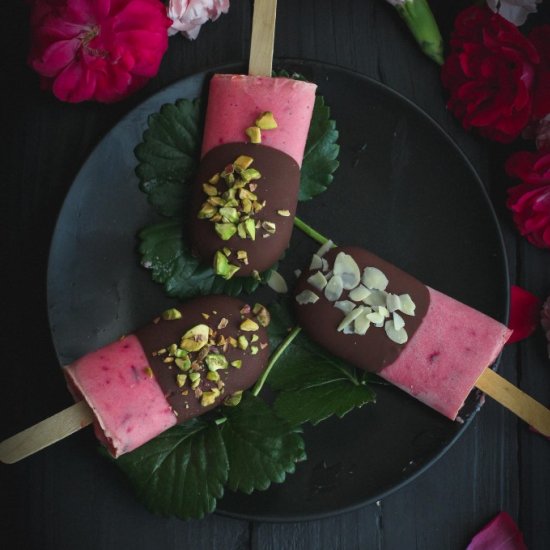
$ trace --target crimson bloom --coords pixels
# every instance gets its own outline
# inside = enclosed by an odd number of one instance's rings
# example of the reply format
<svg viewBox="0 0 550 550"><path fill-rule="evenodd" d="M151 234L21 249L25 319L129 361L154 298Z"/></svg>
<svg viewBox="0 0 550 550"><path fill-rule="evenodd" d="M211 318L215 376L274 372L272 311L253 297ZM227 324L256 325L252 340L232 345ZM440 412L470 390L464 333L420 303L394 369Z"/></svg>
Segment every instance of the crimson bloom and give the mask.
<svg viewBox="0 0 550 550"><path fill-rule="evenodd" d="M41 74L43 87L51 90L58 99L70 102L93 100L109 103L122 99L145 84L157 71L168 44L167 30L172 22L166 15L166 7L158 0L35 0L32 7L31 20L31 48L28 61L32 68Z"/></svg>
<svg viewBox="0 0 550 550"><path fill-rule="evenodd" d="M522 340L533 334L539 323L539 314L541 306L541 301L537 296L526 290L518 286L512 285L511 290L511 299L510 316L508 326L513 332L507 342L508 345Z"/></svg>
<svg viewBox="0 0 550 550"><path fill-rule="evenodd" d="M472 6L458 14L450 41L451 51L442 69L442 83L450 92L448 107L462 122L465 129L477 128L480 134L490 139L505 143L513 141L521 132L531 118L532 104L531 89L533 85L535 67L539 62L539 56L533 44L519 32L517 28L502 17L485 7Z"/></svg>
<svg viewBox="0 0 550 550"><path fill-rule="evenodd" d="M533 118L537 119L541 119L550 114L550 24L537 27L530 33L529 38L536 48L540 57L540 64L537 68L535 76L535 81L533 93Z"/></svg>
<svg viewBox="0 0 550 550"><path fill-rule="evenodd" d="M550 248L550 151L541 151L535 152L518 152L511 156L506 163L506 172L512 177L519 178L523 183L508 189L507 207L512 211L514 221L520 232L524 236L534 245L543 248Z"/></svg>

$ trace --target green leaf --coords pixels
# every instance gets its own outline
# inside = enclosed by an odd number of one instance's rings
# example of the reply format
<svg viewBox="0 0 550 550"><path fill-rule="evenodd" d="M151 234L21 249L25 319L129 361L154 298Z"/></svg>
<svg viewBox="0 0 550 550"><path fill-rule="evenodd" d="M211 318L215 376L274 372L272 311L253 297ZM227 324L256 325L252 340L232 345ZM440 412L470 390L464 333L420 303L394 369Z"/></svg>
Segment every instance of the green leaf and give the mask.
<svg viewBox="0 0 550 550"><path fill-rule="evenodd" d="M239 490L249 494L255 490L265 490L274 482L279 483L284 482L286 474L295 472L295 463L306 459L305 445L300 433L275 415L268 405L260 399L247 393L238 407L225 409L227 420L222 426L222 434L229 461L229 475L227 486L233 491Z"/></svg>
<svg viewBox="0 0 550 550"><path fill-rule="evenodd" d="M285 349L267 380L270 387L279 392L274 405L276 413L292 425L296 426L309 421L314 425L333 415L342 417L353 409L375 401L375 394L369 386L373 378L371 374L358 371L342 360L332 355L313 342L302 333ZM288 331L288 326L294 325L288 302L282 302L271 307L270 342L272 346L278 346Z"/></svg>
<svg viewBox="0 0 550 550"><path fill-rule="evenodd" d="M182 229L182 220L173 218L144 228L139 234L140 241L139 250L141 257L141 264L152 271L152 276L154 281L163 285L168 295L182 299L193 297L197 295L216 294L225 294L235 296L244 292L251 293L259 286L260 281L252 277L234 278L227 280L215 275L212 267L201 262L191 254ZM261 281L266 281L274 267L260 275Z"/></svg>
<svg viewBox="0 0 550 550"><path fill-rule="evenodd" d="M299 201L306 201L324 192L333 180L333 172L340 166L337 158L339 153L338 136L335 121L330 119L330 108L326 105L323 96L317 96L316 98L301 171L301 179L299 195Z"/></svg>
<svg viewBox="0 0 550 550"><path fill-rule="evenodd" d="M151 115L148 119L148 128L143 135L143 141L137 145L134 151L139 163L136 169L136 173L140 181L140 189L147 194L150 203L158 213L164 216L181 216L190 191L189 185L193 180L197 169L200 150L202 113L200 100L179 99L175 104L166 104L161 107L160 112Z"/></svg>
<svg viewBox="0 0 550 550"><path fill-rule="evenodd" d="M174 427L132 452L119 457L115 462L126 474L138 496L152 512L163 515L175 515L181 518L200 518L214 510L217 501L223 494L228 475L229 463L221 432L217 425L201 419L193 419L185 423Z"/></svg>

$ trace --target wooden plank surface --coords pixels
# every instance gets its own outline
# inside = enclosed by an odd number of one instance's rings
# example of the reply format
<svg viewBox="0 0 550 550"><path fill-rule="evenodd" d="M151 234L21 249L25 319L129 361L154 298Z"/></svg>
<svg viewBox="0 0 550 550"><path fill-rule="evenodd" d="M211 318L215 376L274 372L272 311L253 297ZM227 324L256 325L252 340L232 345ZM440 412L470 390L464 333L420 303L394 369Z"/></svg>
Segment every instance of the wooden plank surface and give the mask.
<svg viewBox="0 0 550 550"><path fill-rule="evenodd" d="M152 516L136 500L118 472L106 466L88 429L13 467L1 467L3 540L12 541L9 547L35 550L148 548L245 549L342 549L373 548L395 550L406 548L459 550L499 510L506 510L520 523L530 550L550 548L550 470L550 443L534 434L496 403L488 401L466 433L435 465L405 487L380 502L346 514L298 524L254 523L213 515L205 520L186 522ZM28 34L27 7L15 2L9 5L7 18L18 30L6 55L5 81L11 94L2 104L4 156L2 256L4 261L2 289L4 359L2 368L0 439L12 434L72 404L63 382L55 370L56 361L48 326L45 285L49 244L61 204L78 169L103 135L127 112L149 95L182 77L226 62L247 61L250 36L251 2L234 0L228 14L204 26L196 42L173 37L158 76L144 89L122 103L111 105L65 105L39 90L37 78L25 65ZM540 296L550 295L550 253L536 249L518 237L504 206L506 185L501 167L511 148L490 148L486 142L466 133L445 109L438 68L421 54L391 6L381 0L279 0L274 56L314 59L354 69L390 85L423 108L453 136L488 184L504 234L512 280ZM549 404L550 370L541 330L530 341L506 348L499 372L542 401ZM455 11L467 3L431 2L442 29L447 33ZM549 5L539 18L548 21Z"/></svg>

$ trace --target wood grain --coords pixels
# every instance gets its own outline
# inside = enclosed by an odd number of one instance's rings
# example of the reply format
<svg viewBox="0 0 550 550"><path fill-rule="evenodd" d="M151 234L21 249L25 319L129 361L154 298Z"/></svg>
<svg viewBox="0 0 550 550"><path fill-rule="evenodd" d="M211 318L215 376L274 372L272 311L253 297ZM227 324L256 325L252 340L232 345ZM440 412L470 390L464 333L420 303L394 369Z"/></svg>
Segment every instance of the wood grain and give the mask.
<svg viewBox="0 0 550 550"><path fill-rule="evenodd" d="M271 76L274 46L275 31L277 4L277 0L255 0L254 5L249 63L249 67L248 74L256 76Z"/></svg>

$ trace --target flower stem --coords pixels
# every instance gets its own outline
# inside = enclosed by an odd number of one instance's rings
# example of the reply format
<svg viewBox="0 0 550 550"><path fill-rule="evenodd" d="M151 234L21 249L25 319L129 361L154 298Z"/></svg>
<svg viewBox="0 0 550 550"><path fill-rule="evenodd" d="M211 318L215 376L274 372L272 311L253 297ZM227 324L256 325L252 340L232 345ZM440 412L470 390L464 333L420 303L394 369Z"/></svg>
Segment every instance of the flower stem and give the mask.
<svg viewBox="0 0 550 550"><path fill-rule="evenodd" d="M307 235L321 244L324 244L330 240L325 237L308 225L299 218L295 216L294 221L294 225L302 231Z"/></svg>
<svg viewBox="0 0 550 550"><path fill-rule="evenodd" d="M285 350L300 332L302 327L296 326L292 330L280 344L274 353L270 358L266 368L256 383L252 390L252 395L257 396L260 392L265 382L269 375L271 370Z"/></svg>

